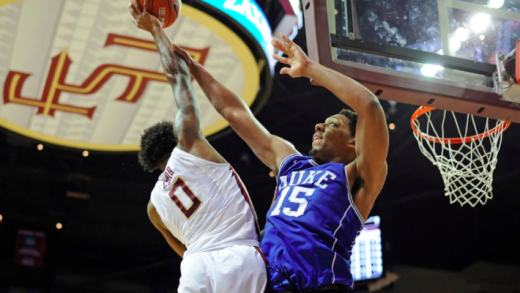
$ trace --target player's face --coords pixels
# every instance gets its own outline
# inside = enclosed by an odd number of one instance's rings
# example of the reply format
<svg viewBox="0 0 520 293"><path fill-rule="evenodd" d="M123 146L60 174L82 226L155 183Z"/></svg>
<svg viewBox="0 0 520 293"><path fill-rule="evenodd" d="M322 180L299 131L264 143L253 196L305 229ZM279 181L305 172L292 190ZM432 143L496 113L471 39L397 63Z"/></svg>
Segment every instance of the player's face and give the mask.
<svg viewBox="0 0 520 293"><path fill-rule="evenodd" d="M315 132L312 138L312 148L310 153L319 163L340 162L348 163L355 158L354 138L352 136L351 138L349 120L345 115L337 114L326 119L324 123L320 123L315 126Z"/></svg>

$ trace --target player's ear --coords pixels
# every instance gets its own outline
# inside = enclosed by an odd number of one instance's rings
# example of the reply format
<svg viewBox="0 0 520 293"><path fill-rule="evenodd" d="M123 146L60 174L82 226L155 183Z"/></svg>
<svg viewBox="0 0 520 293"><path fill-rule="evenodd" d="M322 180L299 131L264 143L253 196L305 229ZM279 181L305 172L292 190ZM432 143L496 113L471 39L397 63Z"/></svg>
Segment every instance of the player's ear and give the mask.
<svg viewBox="0 0 520 293"><path fill-rule="evenodd" d="M355 137L351 137L353 138L349 138L347 142L347 148L350 149L355 149Z"/></svg>

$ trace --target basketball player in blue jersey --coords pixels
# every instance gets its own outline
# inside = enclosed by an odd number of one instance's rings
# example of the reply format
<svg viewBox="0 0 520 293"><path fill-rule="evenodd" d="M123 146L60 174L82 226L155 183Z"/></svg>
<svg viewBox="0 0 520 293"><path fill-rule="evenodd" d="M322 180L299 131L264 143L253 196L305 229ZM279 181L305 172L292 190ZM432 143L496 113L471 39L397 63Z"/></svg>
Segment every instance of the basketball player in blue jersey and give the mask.
<svg viewBox="0 0 520 293"><path fill-rule="evenodd" d="M353 280L350 270L350 257L352 248L383 186L387 172L386 159L389 141L384 112L375 95L354 80L310 60L300 47L282 34L283 40L273 38L273 46L284 53L287 57L274 56L279 62L289 65L281 70L281 74L287 74L293 78L304 77L310 78L313 83L327 88L354 111L344 110L316 125L309 157L301 155L292 144L268 132L257 120L243 101L212 77L202 66L191 59L187 53L179 48L175 49L186 60L191 72L213 105L250 147L262 162L277 173L278 183L275 199L267 215L267 220L261 245L270 266L270 291L276 292L347 292L353 288Z"/></svg>

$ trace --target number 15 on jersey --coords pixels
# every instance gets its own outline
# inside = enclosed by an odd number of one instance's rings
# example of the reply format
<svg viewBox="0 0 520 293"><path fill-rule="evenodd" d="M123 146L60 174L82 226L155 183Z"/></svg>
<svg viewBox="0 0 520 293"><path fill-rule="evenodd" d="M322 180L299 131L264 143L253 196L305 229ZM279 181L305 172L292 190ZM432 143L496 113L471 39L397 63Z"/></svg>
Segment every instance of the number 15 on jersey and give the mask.
<svg viewBox="0 0 520 293"><path fill-rule="evenodd" d="M297 186L286 188L281 192L280 197L274 209L269 216L278 216L281 212L285 215L293 217L299 217L304 214L308 204L306 197L311 197L315 190L316 189ZM287 207L282 209L282 206L286 198L289 193L288 201L298 205L295 211Z"/></svg>

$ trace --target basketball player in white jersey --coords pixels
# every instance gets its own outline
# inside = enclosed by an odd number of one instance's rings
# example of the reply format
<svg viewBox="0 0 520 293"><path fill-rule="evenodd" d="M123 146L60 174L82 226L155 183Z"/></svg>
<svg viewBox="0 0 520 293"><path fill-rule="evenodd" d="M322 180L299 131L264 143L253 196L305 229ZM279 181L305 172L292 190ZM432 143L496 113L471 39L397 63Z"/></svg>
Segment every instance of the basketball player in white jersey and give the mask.
<svg viewBox="0 0 520 293"><path fill-rule="evenodd" d="M153 224L163 235L171 247L182 257L180 282L178 292L187 293L257 293L264 292L267 280L265 264L258 240L256 216L247 192L240 179L233 169L208 142L200 131L197 99L190 80L189 70L184 60L173 51L171 42L163 31L160 22L153 16L145 11L148 4L146 0L142 10L138 1L133 1L129 8L134 20L138 27L151 33L155 39L167 79L172 87L178 110L174 123L162 122L146 129L141 139L141 150L139 154L139 163L148 171L159 169L163 171L153 189L148 207L148 213Z"/></svg>

